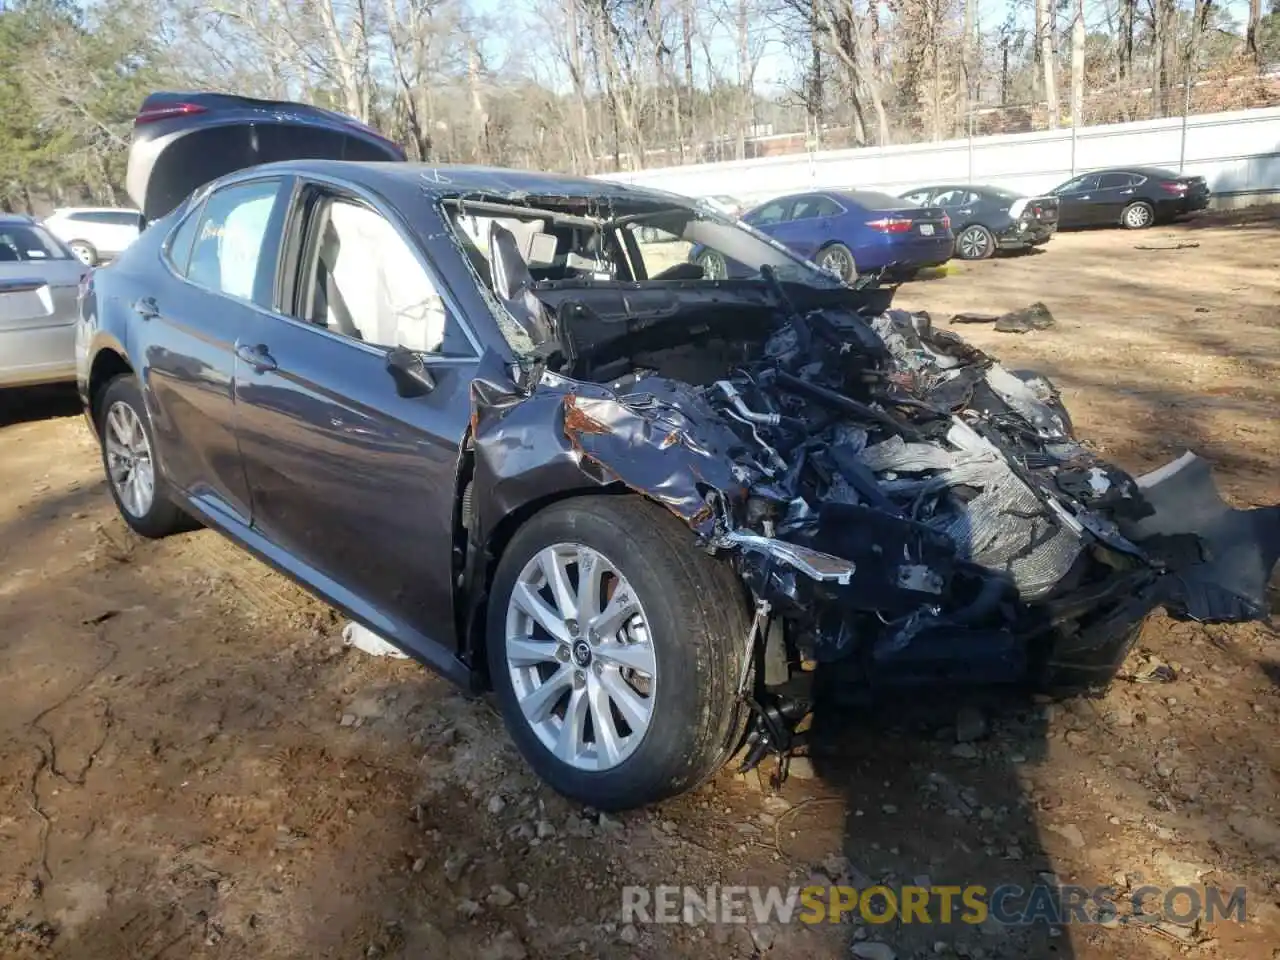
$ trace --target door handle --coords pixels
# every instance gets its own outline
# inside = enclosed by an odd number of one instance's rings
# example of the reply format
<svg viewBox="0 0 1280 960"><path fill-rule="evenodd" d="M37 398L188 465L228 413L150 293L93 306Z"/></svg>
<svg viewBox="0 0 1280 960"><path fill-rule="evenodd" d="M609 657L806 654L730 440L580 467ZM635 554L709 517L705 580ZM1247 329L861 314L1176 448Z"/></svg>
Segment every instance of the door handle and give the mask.
<svg viewBox="0 0 1280 960"><path fill-rule="evenodd" d="M277 364L275 360L270 354L265 344L248 345L237 341L235 351L237 358L251 366L257 374L277 370Z"/></svg>
<svg viewBox="0 0 1280 960"><path fill-rule="evenodd" d="M133 305L133 310L144 320L151 320L158 316L160 312L156 301L154 297L142 297L135 301Z"/></svg>

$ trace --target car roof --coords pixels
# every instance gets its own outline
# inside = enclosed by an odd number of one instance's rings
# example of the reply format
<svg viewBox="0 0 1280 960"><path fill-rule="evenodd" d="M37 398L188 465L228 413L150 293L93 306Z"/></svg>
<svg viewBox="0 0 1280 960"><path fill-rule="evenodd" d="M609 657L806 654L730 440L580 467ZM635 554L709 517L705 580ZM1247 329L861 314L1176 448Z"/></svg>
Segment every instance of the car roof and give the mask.
<svg viewBox="0 0 1280 960"><path fill-rule="evenodd" d="M1088 171L1092 174L1117 173L1131 173L1151 177L1178 177L1182 175L1170 169L1151 166L1136 166L1125 166L1111 167Z"/></svg>
<svg viewBox="0 0 1280 960"><path fill-rule="evenodd" d="M236 175L274 171L337 178L388 195L388 199L396 199L409 190L436 200L471 197L521 202L535 198L582 198L587 208L597 203L612 206L618 215L625 215L631 205L647 208L656 203L688 206L696 201L669 192L610 181L569 175L481 166L379 161L359 162L324 159L284 160L238 171Z"/></svg>
<svg viewBox="0 0 1280 960"><path fill-rule="evenodd" d="M89 212L96 213L102 212L113 213L117 212L138 213L137 208L121 207L106 207L78 206L76 207L60 207L55 209L52 215Z"/></svg>
<svg viewBox="0 0 1280 960"><path fill-rule="evenodd" d="M31 224L35 222L33 217L24 214L10 213L0 211L0 224L7 224L11 225L18 224Z"/></svg>

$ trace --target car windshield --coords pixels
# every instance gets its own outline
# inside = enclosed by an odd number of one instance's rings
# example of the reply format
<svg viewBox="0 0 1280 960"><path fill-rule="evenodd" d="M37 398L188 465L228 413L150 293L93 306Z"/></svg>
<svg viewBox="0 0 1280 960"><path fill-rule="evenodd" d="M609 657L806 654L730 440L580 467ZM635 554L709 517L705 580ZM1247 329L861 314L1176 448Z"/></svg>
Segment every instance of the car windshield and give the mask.
<svg viewBox="0 0 1280 960"><path fill-rule="evenodd" d="M42 227L34 224L0 224L0 262L37 262L51 260L65 260L71 258L72 254Z"/></svg>
<svg viewBox="0 0 1280 960"><path fill-rule="evenodd" d="M495 294L489 242L495 227L505 231L534 289L568 283L626 284L717 283L700 265L710 253L733 265L733 278L766 283L760 271L769 266L778 280L827 289L840 287L839 281L762 233L723 214L710 203L628 199L611 204L607 198L529 198L523 203L465 199L445 200L444 217L487 292ZM499 323L514 351L527 354L537 346L519 324L508 323L507 310L498 309Z"/></svg>

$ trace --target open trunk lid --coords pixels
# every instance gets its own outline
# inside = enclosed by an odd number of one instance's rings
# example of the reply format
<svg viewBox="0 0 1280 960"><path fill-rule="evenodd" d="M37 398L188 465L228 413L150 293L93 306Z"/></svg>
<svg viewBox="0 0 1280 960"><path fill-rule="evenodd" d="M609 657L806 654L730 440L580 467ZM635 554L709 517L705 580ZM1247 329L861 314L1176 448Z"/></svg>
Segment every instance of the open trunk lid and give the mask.
<svg viewBox="0 0 1280 960"><path fill-rule="evenodd" d="M355 161L405 161L403 149L365 125L344 115L316 107L288 102L260 100L224 94L163 92L148 95L135 119L126 175L127 191L148 222L161 217L179 205L191 192L219 176L256 165L290 159L333 159Z"/></svg>

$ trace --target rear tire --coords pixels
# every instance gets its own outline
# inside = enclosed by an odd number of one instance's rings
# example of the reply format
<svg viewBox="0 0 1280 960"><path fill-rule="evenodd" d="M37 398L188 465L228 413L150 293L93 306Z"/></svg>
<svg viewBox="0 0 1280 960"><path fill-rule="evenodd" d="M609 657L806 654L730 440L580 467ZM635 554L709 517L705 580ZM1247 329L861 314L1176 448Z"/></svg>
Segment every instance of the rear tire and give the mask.
<svg viewBox="0 0 1280 960"><path fill-rule="evenodd" d="M97 265L99 261L99 255L96 249L91 243L81 240L75 240L67 244L74 256L87 266L93 267Z"/></svg>
<svg viewBox="0 0 1280 960"><path fill-rule="evenodd" d="M990 258L996 251L996 241L990 230L981 224L972 224L964 229L955 239L955 249L957 257L964 260L980 260Z"/></svg>
<svg viewBox="0 0 1280 960"><path fill-rule="evenodd" d="M1132 230L1149 228L1154 222L1154 208L1145 201L1135 201L1127 206L1122 213L1121 222L1124 227Z"/></svg>
<svg viewBox="0 0 1280 960"><path fill-rule="evenodd" d="M589 496L558 503L543 510L519 529L501 557L491 589L487 624L487 660L498 703L515 744L537 774L561 794L601 810L639 807L688 791L715 774L740 741L746 719L736 695L749 619L742 584L729 566L698 550L688 529L660 506L629 496ZM618 597L632 597L627 619L602 624ZM549 569L561 572L563 601L557 602ZM596 575L584 581L581 572L587 563ZM541 616L528 614L541 597ZM595 589L584 595L583 584L594 583ZM646 668L619 667L624 660ZM618 699L619 681L628 684ZM567 729L570 716L580 720Z"/></svg>
<svg viewBox="0 0 1280 960"><path fill-rule="evenodd" d="M136 533L149 538L159 538L191 528L191 521L171 500L156 461L154 437L149 417L135 378L132 374L122 374L110 381L103 389L96 415L104 469L112 497L123 519Z"/></svg>

